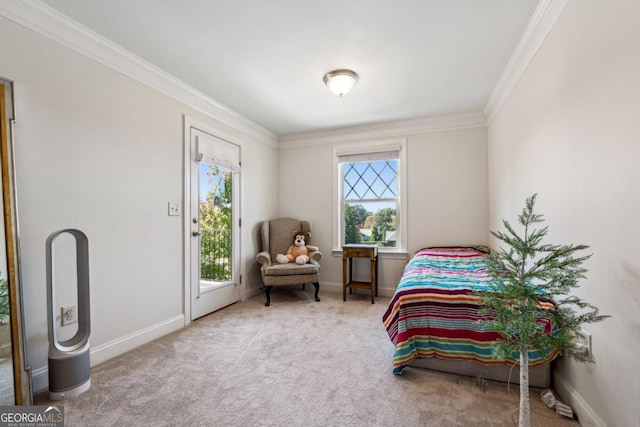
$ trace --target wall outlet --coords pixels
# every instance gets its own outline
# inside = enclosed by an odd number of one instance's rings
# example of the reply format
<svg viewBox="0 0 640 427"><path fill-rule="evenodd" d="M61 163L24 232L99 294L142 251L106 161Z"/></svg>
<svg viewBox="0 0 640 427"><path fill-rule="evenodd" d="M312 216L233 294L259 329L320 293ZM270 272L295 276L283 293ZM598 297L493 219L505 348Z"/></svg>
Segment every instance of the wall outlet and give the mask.
<svg viewBox="0 0 640 427"><path fill-rule="evenodd" d="M180 214L180 205L177 203L168 202L168 215L171 216L179 216Z"/></svg>
<svg viewBox="0 0 640 427"><path fill-rule="evenodd" d="M592 338L590 333L581 328L576 335L577 342L584 350L587 357L588 361L593 362L592 345Z"/></svg>
<svg viewBox="0 0 640 427"><path fill-rule="evenodd" d="M62 326L66 326L78 322L77 313L77 308L74 304L70 306L62 307L61 309L62 313L61 320Z"/></svg>

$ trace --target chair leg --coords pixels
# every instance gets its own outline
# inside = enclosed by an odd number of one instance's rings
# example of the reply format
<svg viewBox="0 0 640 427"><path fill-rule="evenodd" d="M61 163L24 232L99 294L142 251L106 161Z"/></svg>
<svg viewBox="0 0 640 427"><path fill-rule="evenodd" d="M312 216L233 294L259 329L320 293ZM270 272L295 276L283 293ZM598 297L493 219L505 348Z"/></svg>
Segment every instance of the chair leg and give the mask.
<svg viewBox="0 0 640 427"><path fill-rule="evenodd" d="M266 299L265 306L270 306L270 292L273 286L265 286L265 291Z"/></svg>
<svg viewBox="0 0 640 427"><path fill-rule="evenodd" d="M304 291L306 287L306 285L304 282L302 285L302 290Z"/></svg>
<svg viewBox="0 0 640 427"><path fill-rule="evenodd" d="M320 299L318 295L320 286L319 282L314 282L313 284L315 288L315 301L318 302L320 301Z"/></svg>

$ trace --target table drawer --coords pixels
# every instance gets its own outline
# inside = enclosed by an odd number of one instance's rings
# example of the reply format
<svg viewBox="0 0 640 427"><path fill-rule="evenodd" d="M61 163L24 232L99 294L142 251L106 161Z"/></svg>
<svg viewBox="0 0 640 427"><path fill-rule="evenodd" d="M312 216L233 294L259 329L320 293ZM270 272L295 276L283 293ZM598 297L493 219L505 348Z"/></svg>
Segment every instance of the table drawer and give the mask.
<svg viewBox="0 0 640 427"><path fill-rule="evenodd" d="M374 248L343 248L343 258L355 257L362 258L374 258L376 252Z"/></svg>

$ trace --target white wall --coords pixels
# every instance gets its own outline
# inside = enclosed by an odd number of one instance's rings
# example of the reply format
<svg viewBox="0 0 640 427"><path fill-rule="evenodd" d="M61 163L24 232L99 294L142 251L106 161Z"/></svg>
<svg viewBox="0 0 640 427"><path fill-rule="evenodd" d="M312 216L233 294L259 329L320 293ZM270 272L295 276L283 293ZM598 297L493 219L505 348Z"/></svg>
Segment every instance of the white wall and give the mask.
<svg viewBox="0 0 640 427"><path fill-rule="evenodd" d="M555 386L576 408L582 425L637 426L640 419L640 394L636 358L640 351L640 232L637 224L640 207L640 67L640 3L636 0L618 0L605 3L595 0L569 1L554 28L519 82L488 127L489 153L490 228L499 229L502 217L515 222L527 196L539 192L537 210L546 216L550 243L587 243L594 255L587 265L589 272L576 294L599 307L602 313L614 316L604 322L585 327L592 335L595 364L583 365L563 360L558 366Z"/></svg>
<svg viewBox="0 0 640 427"><path fill-rule="evenodd" d="M408 205L408 254L412 253L423 247L432 245L487 244L488 208L486 127L475 127L462 129L425 132L420 134L404 134L401 127L393 135L385 128L385 137L407 137ZM326 142L307 145L304 138L286 140L279 150L279 215L310 220L313 228L312 244L318 246L323 253L322 266L320 276L321 283L334 285L342 283L342 258L332 256L333 198L333 141L339 140L344 145L344 135L352 135L352 129L343 129L344 134L332 130ZM390 259L383 256L379 264L379 288L389 293L395 290L407 259ZM372 140L359 136L354 136L354 142ZM313 140L322 140L317 133Z"/></svg>
<svg viewBox="0 0 640 427"><path fill-rule="evenodd" d="M226 125L6 19L0 18L0 76L14 81L16 113L15 144L21 239L21 258L29 365L42 377L47 364L45 241L50 233L63 228L78 228L88 235L91 264L91 290L92 348L105 350L102 354L92 353L92 361L101 361L127 348L127 340L137 344L183 325L183 218L167 216L167 203L183 201L183 116L187 115L225 133L244 147L244 202L243 269L248 271L247 292L260 286L254 267L257 248L252 230L257 222L277 212L277 201L266 191L276 186L277 149L272 145L257 141Z"/></svg>
<svg viewBox="0 0 640 427"><path fill-rule="evenodd" d="M245 273L243 281L245 288L245 298L260 293L263 285L260 270L260 265L256 261L255 257L260 248L259 229L262 221L276 216L278 211L277 200L273 193L277 187L278 167L278 149L264 144L253 144L245 149L243 163L244 196L243 222L243 262Z"/></svg>

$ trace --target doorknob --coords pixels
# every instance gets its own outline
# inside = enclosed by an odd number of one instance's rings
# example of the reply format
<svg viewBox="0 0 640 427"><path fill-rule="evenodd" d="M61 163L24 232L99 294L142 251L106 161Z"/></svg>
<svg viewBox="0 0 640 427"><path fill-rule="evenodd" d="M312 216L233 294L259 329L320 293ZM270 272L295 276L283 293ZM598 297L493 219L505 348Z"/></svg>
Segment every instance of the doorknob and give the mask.
<svg viewBox="0 0 640 427"><path fill-rule="evenodd" d="M202 234L198 231L193 231L192 234L192 236L197 237L201 235Z"/></svg>

